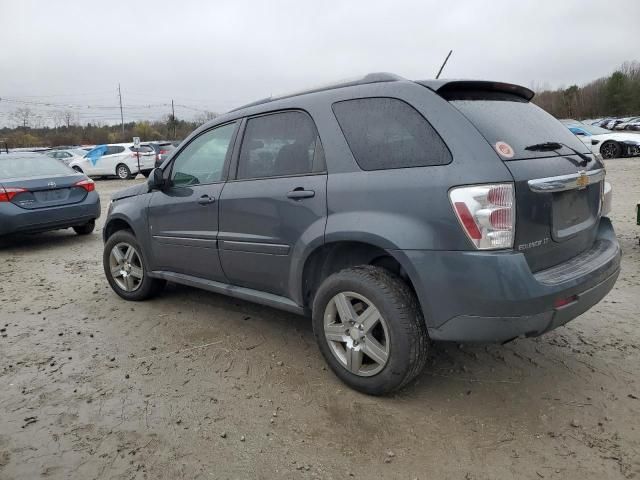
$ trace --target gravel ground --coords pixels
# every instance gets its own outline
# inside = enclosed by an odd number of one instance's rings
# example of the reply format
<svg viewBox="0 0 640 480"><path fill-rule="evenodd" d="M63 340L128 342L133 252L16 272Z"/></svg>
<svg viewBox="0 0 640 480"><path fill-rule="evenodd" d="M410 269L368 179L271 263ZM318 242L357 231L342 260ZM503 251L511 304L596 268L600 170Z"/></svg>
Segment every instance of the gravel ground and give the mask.
<svg viewBox="0 0 640 480"><path fill-rule="evenodd" d="M440 344L432 347L430 363L417 382L392 398L370 398L346 388L327 370L315 344L308 319L187 287L169 286L162 297L143 303L125 303L110 290L102 272L100 227L89 237L78 237L70 230L0 240L0 478L155 479L297 478L609 479L640 478L640 346L640 251L633 207L640 198L640 158L608 161L608 176L615 189L613 220L625 252L622 273L614 290L600 304L570 324L540 338L518 340L503 346ZM105 207L112 192L132 183L107 179L97 183Z"/></svg>

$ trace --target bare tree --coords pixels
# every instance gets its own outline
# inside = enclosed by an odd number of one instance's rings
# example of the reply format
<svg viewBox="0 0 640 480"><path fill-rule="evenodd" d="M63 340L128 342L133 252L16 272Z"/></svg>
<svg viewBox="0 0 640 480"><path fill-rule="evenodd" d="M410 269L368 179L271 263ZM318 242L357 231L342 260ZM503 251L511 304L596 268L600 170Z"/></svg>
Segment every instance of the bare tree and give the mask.
<svg viewBox="0 0 640 480"><path fill-rule="evenodd" d="M11 117L17 125L25 129L30 127L32 121L35 115L31 109L27 107L17 109L11 113Z"/></svg>
<svg viewBox="0 0 640 480"><path fill-rule="evenodd" d="M62 117L68 129L72 124L73 124L77 122L77 115L74 111L66 110L62 112Z"/></svg>
<svg viewBox="0 0 640 480"><path fill-rule="evenodd" d="M218 115L217 113L210 111L203 111L202 113L196 116L195 121L198 124L203 124L217 117Z"/></svg>

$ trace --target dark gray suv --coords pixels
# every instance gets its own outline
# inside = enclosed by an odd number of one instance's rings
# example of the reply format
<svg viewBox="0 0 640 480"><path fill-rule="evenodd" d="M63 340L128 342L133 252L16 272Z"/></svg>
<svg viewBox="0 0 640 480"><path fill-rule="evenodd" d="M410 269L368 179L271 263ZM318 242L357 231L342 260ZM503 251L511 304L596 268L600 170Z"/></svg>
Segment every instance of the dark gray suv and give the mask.
<svg viewBox="0 0 640 480"><path fill-rule="evenodd" d="M558 121L531 103L533 92L517 85L479 81L409 81L390 74L371 74L359 80L258 102L228 113L195 130L145 183L125 190L113 196L104 230L104 271L115 293L128 300L143 300L158 292L167 280L310 316L321 352L336 375L353 388L371 394L382 394L401 387L416 377L425 364L429 340L504 342L519 336L536 336L568 322L598 302L611 290L619 273L620 249L608 217L604 165Z"/></svg>

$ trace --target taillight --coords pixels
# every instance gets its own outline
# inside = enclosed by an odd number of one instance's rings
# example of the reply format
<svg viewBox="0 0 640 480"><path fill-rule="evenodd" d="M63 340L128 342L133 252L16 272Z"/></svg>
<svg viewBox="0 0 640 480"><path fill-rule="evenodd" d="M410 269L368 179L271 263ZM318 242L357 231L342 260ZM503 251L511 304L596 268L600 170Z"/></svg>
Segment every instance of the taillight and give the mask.
<svg viewBox="0 0 640 480"><path fill-rule="evenodd" d="M24 188L12 187L4 187L4 188L0 186L0 202L10 202L17 194L28 191Z"/></svg>
<svg viewBox="0 0 640 480"><path fill-rule="evenodd" d="M80 187L84 189L88 192L91 192L95 190L95 184L93 180L89 179L85 179L75 183L74 186L76 186Z"/></svg>
<svg viewBox="0 0 640 480"><path fill-rule="evenodd" d="M456 215L468 237L477 249L497 249L512 248L515 234L515 212L514 189L513 184L509 183L500 184L478 185L453 188L449 193L450 199Z"/></svg>

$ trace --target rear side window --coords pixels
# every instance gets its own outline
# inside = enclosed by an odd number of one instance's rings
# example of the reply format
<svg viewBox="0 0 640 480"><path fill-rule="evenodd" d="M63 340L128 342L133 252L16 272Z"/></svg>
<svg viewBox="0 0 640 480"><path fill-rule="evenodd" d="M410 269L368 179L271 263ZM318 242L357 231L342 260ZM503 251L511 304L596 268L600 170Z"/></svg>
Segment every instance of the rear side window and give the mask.
<svg viewBox="0 0 640 480"><path fill-rule="evenodd" d="M136 147L129 147L131 151L135 152L146 153L153 153L156 151L150 146L143 145L136 149Z"/></svg>
<svg viewBox="0 0 640 480"><path fill-rule="evenodd" d="M443 141L430 124L412 107L403 101L392 98L364 98L333 103L333 110L356 161L362 170L377 170L442 165L451 162L451 154Z"/></svg>
<svg viewBox="0 0 640 480"><path fill-rule="evenodd" d="M125 149L123 146L112 145L108 146L107 145L106 153L105 151L104 155L110 155L117 154L121 153L125 151Z"/></svg>
<svg viewBox="0 0 640 480"><path fill-rule="evenodd" d="M324 170L324 160L315 125L309 116L303 112L289 111L252 118L248 120L240 152L237 179L250 179L280 176L300 175Z"/></svg>
<svg viewBox="0 0 640 480"><path fill-rule="evenodd" d="M502 160L514 160L572 154L576 151L583 153L590 153L586 146L564 125L539 107L519 97L510 94L492 95L482 92L464 92L449 100L477 129L499 154L501 146L508 145L501 155ZM559 143L561 148L554 150L541 145L551 143Z"/></svg>

